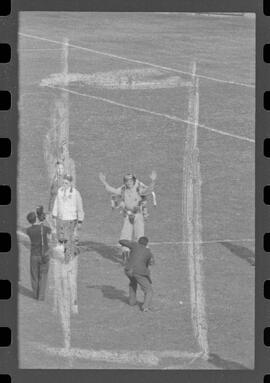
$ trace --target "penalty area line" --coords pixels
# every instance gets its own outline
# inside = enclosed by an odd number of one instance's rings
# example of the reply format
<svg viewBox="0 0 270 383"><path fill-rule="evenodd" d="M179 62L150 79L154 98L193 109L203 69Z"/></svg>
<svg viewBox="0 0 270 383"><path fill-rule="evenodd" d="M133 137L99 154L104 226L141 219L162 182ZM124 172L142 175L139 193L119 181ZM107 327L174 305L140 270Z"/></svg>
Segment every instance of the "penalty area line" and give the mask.
<svg viewBox="0 0 270 383"><path fill-rule="evenodd" d="M81 46L73 44L69 44L68 43L69 47L78 49L109 57L129 62L141 64L154 67L168 71L185 74L190 76L192 73L185 71L152 63L140 60L127 58L122 56L117 55L106 52L104 52ZM196 74L196 77L218 82L250 88L255 88L255 85L251 84L233 81L220 79L204 75L200 75ZM52 43L59 44L64 44L60 41L54 40L29 34L19 32L18 34L24 37L45 41Z"/></svg>
<svg viewBox="0 0 270 383"><path fill-rule="evenodd" d="M255 239L250 238L246 238L240 239L242 238L238 239L219 239L207 240L199 242L199 243L204 244L212 244L226 242L255 242ZM153 241L155 242L149 242L149 245L157 246L162 245L175 245L188 244L191 242L183 241L163 241L157 242ZM17 230L17 235L29 240L29 238L27 234L20 230ZM109 243L107 244L113 246L115 245L120 246L120 245L113 243Z"/></svg>
<svg viewBox="0 0 270 383"><path fill-rule="evenodd" d="M136 107L121 103L105 98L88 94L82 93L65 88L56 86L46 85L46 87L67 92L71 94L89 98L100 101L105 102L117 106L136 111L153 115L160 117L166 118L173 121L180 122L191 125L195 124L187 120L179 118L179 117L161 113L142 108ZM234 134L213 128L205 126L204 124L198 124L198 127L221 135L230 137L249 142L255 143L255 140L247 137Z"/></svg>
<svg viewBox="0 0 270 383"><path fill-rule="evenodd" d="M215 240L210 240L195 242L197 241L190 242L186 241L182 241L162 242L151 242L148 244L153 245L172 245L189 244L193 243L204 244L212 244L226 242L255 242L255 239L217 239Z"/></svg>
<svg viewBox="0 0 270 383"><path fill-rule="evenodd" d="M33 52L50 51L62 51L62 49L60 48L20 48L19 47L18 52Z"/></svg>
<svg viewBox="0 0 270 383"><path fill-rule="evenodd" d="M51 347L35 342L31 342L32 346L51 355L55 355L60 356L66 358L74 358L88 360L109 362L110 363L127 363L135 365L140 365L157 366L163 358L188 359L193 359L201 356L201 352L193 353L192 352L168 350L160 351L150 351L146 350L138 351L124 350L120 351L106 350L101 350L73 348L65 348Z"/></svg>

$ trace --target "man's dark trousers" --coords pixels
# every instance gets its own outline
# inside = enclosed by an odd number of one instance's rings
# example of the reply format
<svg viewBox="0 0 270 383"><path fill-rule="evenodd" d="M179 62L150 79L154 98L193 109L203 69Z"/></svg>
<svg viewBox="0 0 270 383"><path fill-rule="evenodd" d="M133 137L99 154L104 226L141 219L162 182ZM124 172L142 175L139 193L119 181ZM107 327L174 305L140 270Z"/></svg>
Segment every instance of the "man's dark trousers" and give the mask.
<svg viewBox="0 0 270 383"><path fill-rule="evenodd" d="M41 256L31 256L30 259L30 263L31 283L32 287L34 296L34 298L41 300L45 300L45 293L47 281L49 266L49 260L45 263L43 263L42 258Z"/></svg>
<svg viewBox="0 0 270 383"><path fill-rule="evenodd" d="M145 276L137 274L132 274L132 276L127 273L126 274L130 280L129 287L129 304L131 305L135 305L137 301L136 299L137 285L139 284L144 293L144 302L142 308L143 309L148 309L150 306L152 300L153 294L153 290L151 280L149 276Z"/></svg>

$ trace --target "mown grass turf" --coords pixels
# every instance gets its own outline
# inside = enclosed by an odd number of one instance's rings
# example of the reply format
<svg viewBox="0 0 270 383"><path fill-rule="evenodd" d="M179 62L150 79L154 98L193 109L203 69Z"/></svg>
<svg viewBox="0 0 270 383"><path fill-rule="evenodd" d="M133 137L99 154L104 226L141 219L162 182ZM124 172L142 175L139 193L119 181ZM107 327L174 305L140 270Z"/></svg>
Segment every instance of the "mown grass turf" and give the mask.
<svg viewBox="0 0 270 383"><path fill-rule="evenodd" d="M123 173L133 171L146 184L152 168L158 171L157 191L158 209L150 208L151 215L147 223L146 232L152 242L178 242L182 240L182 172L186 124L108 104L104 102L77 95L70 95L70 152L76 163L78 187L83 197L86 217L81 238L88 250L80 256L79 279L79 316L72 319L72 347L119 350L169 349L191 352L198 351L192 328L190 312L190 292L187 261L181 245L155 245L153 249L158 263L153 269L154 302L160 310L146 317L137 308L131 308L126 304L127 282L120 265L111 255L116 249L105 246L116 244L121 226L121 217L110 209L109 199L98 179L98 171L105 171L111 184L120 186ZM199 128L199 143L202 178L202 208L203 240L217 240L218 243L204 245L204 286L206 298L211 364L198 360L191 364L191 368L253 368L254 318L254 269L251 265L254 251L252 242L233 242L239 239L254 239L254 144L231 137L227 137ZM254 21L241 17L212 18L203 16L144 14L84 14L22 13L21 18L21 32L61 41L62 37L69 37L72 43L109 53L182 70L189 71L191 62L196 59L198 74L237 82L254 83ZM60 95L60 91L39 87L40 81L61 70L60 51L28 51L23 49L58 48L56 44L27 38L20 36L20 136L18 178L18 224L25 227L25 215L37 205L48 201L48 181L43 155L43 140L50 126L53 107ZM51 312L51 289L44 304L33 301L29 295L28 250L22 245L20 253L21 280L19 313L20 365L27 368L69 368L67 361L61 358L53 358L35 349L34 342L54 347L61 347L63 340L59 321ZM254 89L247 87L200 79L200 123L233 134L254 138ZM187 119L188 92L186 88L150 90L106 90L85 86L71 85L70 90L110 99L125 104ZM145 64L131 63L72 48L69 53L69 71L88 74L126 69L147 68ZM107 363L75 360L73 366L77 368L111 368L116 366ZM187 369L185 361L166 360L161 363L160 368L176 365ZM225 239L233 241L221 243Z"/></svg>

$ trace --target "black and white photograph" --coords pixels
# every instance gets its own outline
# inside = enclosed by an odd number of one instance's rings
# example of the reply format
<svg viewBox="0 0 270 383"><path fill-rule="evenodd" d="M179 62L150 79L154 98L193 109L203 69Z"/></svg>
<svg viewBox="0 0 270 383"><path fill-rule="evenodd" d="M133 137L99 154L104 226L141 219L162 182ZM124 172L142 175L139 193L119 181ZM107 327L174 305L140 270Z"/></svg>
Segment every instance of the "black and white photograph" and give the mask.
<svg viewBox="0 0 270 383"><path fill-rule="evenodd" d="M18 15L18 106L17 231L19 268L18 289L18 361L20 369L85 369L192 370L253 370L255 357L255 25L256 13L113 12L74 12L20 11Z"/></svg>

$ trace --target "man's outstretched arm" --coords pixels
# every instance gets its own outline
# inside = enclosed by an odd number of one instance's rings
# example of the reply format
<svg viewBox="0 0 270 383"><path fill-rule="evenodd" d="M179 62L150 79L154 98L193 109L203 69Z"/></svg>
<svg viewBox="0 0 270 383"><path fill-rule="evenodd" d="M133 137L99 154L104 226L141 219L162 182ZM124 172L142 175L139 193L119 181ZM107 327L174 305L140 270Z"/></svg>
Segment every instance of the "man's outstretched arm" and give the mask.
<svg viewBox="0 0 270 383"><path fill-rule="evenodd" d="M102 173L99 173L99 178L100 180L103 184L107 192L108 191L110 193L121 196L121 187L119 188L115 188L109 185L106 180L106 176Z"/></svg>
<svg viewBox="0 0 270 383"><path fill-rule="evenodd" d="M126 240L122 239L124 240L119 240L119 242L122 246L129 247L127 248L132 249L134 245L134 242L129 240Z"/></svg>
<svg viewBox="0 0 270 383"><path fill-rule="evenodd" d="M150 195L154 190L155 185L156 183L157 175L158 174L154 171L153 170L150 176L151 182L149 186L143 185L142 189L140 194L144 196Z"/></svg>

